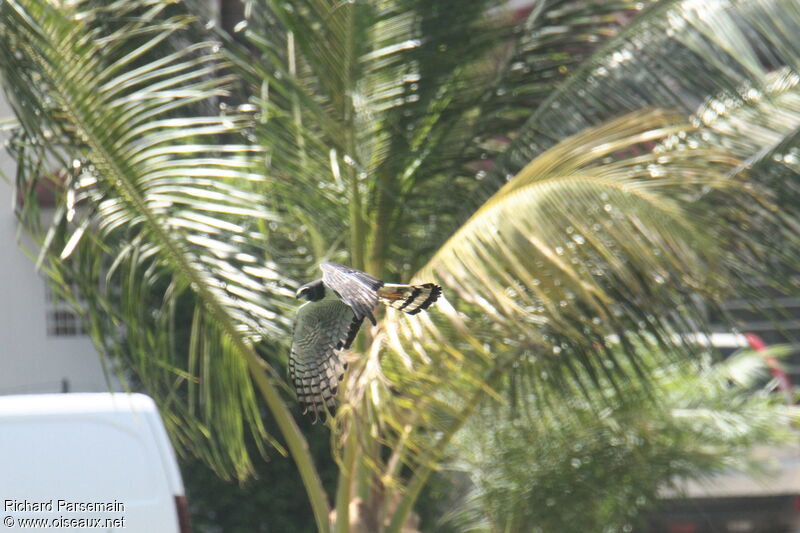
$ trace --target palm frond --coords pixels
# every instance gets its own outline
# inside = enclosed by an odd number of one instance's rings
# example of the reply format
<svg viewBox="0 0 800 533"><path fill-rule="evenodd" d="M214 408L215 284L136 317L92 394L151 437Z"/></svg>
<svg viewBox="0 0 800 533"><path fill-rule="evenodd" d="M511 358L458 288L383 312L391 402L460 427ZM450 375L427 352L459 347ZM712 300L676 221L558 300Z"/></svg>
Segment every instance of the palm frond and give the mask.
<svg viewBox="0 0 800 533"><path fill-rule="evenodd" d="M492 161L505 150L509 140L515 137L519 128L546 99L603 44L618 33L631 19L652 2L637 2L625 0L610 2L600 2L580 0L553 0L535 3L525 21L516 30L519 35L501 72L499 82L491 95L487 95L481 105L481 112L475 125L478 135L468 148L476 161L481 155L484 161Z"/></svg>
<svg viewBox="0 0 800 533"><path fill-rule="evenodd" d="M694 191L710 188L724 191L735 185L725 177L737 161L715 150L662 153L647 150L646 145L689 128L670 114L654 112L629 115L564 141L529 164L491 198L440 250L418 276L439 278L450 290L452 300L492 318L493 323L506 325L496 332L510 344L546 365L548 360L558 366L569 357L598 376L614 373L608 361L593 360L611 334L622 337L650 333L670 345L669 332L690 330L691 319L702 321L702 311L693 308L688 295L696 291L721 289L719 229L688 201ZM642 323L642 310L646 305L648 318ZM685 312L682 317L675 316L678 309Z"/></svg>
<svg viewBox="0 0 800 533"><path fill-rule="evenodd" d="M731 103L747 99L739 90L760 90L770 72L784 67L796 74L800 53L792 36L800 26L800 13L793 2L745 2L723 0L701 3L675 0L656 4L636 18L616 37L609 41L571 77L546 99L522 128L519 135L488 178L486 194L491 194L491 184L503 185L507 174L514 174L534 157L558 141L587 127L632 110L650 106L680 110L691 115L707 98L716 97Z"/></svg>
<svg viewBox="0 0 800 533"><path fill-rule="evenodd" d="M53 224L47 233L38 232L43 244L40 262L57 282L79 283L95 341L104 353L134 362L135 377L174 416L166 421L181 450L193 449L225 475L247 476L252 464L245 444L248 434L275 442L262 423L250 370L260 361L255 352L256 342L280 343L290 329L284 299L290 293L270 260L269 225L278 221L259 193L264 177L256 172L257 151L237 139L252 119L247 115L214 113L218 99L226 97L230 80L216 42L204 42L185 47L176 45L193 20L182 14L164 16L165 2L128 2L110 18L108 7L76 2L65 8L34 0L4 5L0 11L3 44L0 59L5 85L25 132L18 145L18 188L24 202L21 214L34 232L40 225L37 195L49 180L59 199Z"/></svg>
<svg viewBox="0 0 800 533"><path fill-rule="evenodd" d="M800 269L800 258L797 254L798 198L798 166L800 119L800 75L787 67L770 72L756 82L746 82L736 90L739 97L732 98L728 90L711 96L697 110L692 120L700 127L697 133L685 139L671 139L668 144L674 147L687 144L720 146L744 161L736 171L737 179L745 181L752 193L740 201L721 207L715 195L710 194L700 200L705 206L718 208L718 216L726 218L732 235L731 262L738 262L741 297L751 298L756 312L770 318L772 304L764 301L763 285L771 286L781 294L796 293L798 286L785 283Z"/></svg>

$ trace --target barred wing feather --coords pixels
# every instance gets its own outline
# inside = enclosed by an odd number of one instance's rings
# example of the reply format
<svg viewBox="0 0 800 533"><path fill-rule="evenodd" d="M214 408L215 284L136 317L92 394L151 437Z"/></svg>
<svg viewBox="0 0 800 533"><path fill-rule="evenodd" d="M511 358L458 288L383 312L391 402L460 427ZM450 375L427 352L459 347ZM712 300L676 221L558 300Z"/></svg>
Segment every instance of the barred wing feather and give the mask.
<svg viewBox="0 0 800 533"><path fill-rule="evenodd" d="M348 305L338 300L322 300L305 304L298 309L289 363L289 375L304 413L311 411L315 421L319 419L325 420L327 414L335 414L336 403L335 398L339 383L343 376L346 368L346 363L342 361L341 354L350 346L358 331L363 319L357 317Z"/></svg>
<svg viewBox="0 0 800 533"><path fill-rule="evenodd" d="M386 283L378 291L378 296L380 301L385 304L409 314L413 315L425 310L433 304L441 296L442 290L440 286L432 283L427 283L419 285L413 285L391 284Z"/></svg>

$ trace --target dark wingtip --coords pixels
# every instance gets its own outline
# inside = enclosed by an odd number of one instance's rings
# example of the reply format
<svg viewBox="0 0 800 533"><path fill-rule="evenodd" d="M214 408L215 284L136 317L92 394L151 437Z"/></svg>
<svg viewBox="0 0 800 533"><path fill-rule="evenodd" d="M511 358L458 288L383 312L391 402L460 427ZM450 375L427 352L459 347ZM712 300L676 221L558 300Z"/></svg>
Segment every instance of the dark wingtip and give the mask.
<svg viewBox="0 0 800 533"><path fill-rule="evenodd" d="M431 289L431 292L426 299L418 308L413 311L409 312L409 314L416 314L421 311L426 310L434 303L438 300L442 293L442 289L439 285L432 283L425 283L423 286Z"/></svg>

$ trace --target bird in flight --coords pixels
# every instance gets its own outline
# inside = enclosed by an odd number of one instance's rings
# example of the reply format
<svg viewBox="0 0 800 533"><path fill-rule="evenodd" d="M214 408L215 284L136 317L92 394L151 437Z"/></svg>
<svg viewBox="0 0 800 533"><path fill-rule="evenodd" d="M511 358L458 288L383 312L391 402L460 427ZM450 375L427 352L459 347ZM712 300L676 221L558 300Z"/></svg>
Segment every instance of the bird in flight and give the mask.
<svg viewBox="0 0 800 533"><path fill-rule="evenodd" d="M432 283L413 285L386 283L362 271L344 265L321 262L322 278L303 285L298 290L295 296L309 301L298 307L288 368L289 375L304 413L312 413L314 422L336 412L335 395L347 365L339 356L350 347L365 317L375 326L376 322L373 312L379 302L413 315L431 306L441 296L441 287Z"/></svg>

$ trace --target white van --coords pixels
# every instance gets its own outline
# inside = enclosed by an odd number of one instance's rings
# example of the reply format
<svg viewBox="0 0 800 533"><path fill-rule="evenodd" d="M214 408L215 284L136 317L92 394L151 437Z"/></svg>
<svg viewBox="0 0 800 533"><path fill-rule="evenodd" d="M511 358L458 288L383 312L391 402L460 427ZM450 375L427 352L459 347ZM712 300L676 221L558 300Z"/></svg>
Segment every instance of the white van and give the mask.
<svg viewBox="0 0 800 533"><path fill-rule="evenodd" d="M0 396L0 520L4 524L0 530L53 531L72 531L82 528L105 532L146 533L190 533L184 488L173 450L153 400L142 394L96 393L63 394Z"/></svg>

